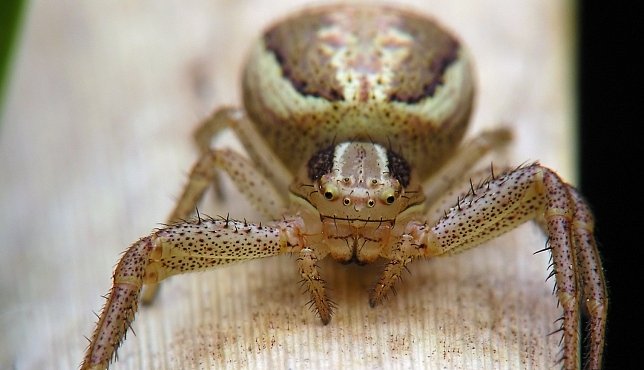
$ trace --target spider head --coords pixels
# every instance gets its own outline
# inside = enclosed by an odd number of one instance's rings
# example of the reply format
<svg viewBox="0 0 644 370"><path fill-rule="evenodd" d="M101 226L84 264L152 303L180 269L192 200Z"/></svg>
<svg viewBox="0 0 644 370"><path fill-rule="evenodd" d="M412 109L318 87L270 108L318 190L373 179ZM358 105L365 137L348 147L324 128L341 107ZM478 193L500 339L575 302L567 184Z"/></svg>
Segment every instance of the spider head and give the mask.
<svg viewBox="0 0 644 370"><path fill-rule="evenodd" d="M419 186L413 182L411 168L403 157L378 144L367 142L344 142L321 150L314 154L307 164L307 176L313 187L292 189L295 195L303 198L318 210L322 218L332 218L337 220L394 221L400 213L411 207L422 203L425 199Z"/></svg>

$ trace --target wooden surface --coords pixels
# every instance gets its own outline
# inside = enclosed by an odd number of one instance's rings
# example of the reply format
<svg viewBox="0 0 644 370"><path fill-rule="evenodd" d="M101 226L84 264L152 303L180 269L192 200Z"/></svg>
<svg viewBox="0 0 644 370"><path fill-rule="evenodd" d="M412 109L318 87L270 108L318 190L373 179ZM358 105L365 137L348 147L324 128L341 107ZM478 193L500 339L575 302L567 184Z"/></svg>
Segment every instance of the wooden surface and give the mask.
<svg viewBox="0 0 644 370"><path fill-rule="evenodd" d="M96 1L90 2L38 0L29 7L0 131L0 369L77 369L95 320L92 311L99 311L109 286L111 271L122 251L132 242L165 220L197 154L190 137L199 120L219 105L239 103L238 71L250 42L271 20L303 5L305 1ZM500 239L456 257L413 263L396 296L374 310L368 306L367 293L381 266L359 267L323 262L323 272L339 307L330 325L325 326L304 306L308 299L300 290L294 258L287 256L233 266L210 272L174 277L165 283L155 306L141 309L113 369L304 368L449 368L551 368L558 351L558 336L548 336L560 315L547 274L548 255L532 253L544 247L545 237L530 223ZM517 139L505 158L517 164L538 159L570 180L574 178L573 116L570 73L572 4L565 1L451 1L401 2L433 15L461 36L475 58L479 81L479 99L470 134L502 122L514 126ZM253 212L233 189L226 203L215 203L210 196L200 208L202 212L257 219ZM237 145L231 135L221 138L217 145Z"/></svg>

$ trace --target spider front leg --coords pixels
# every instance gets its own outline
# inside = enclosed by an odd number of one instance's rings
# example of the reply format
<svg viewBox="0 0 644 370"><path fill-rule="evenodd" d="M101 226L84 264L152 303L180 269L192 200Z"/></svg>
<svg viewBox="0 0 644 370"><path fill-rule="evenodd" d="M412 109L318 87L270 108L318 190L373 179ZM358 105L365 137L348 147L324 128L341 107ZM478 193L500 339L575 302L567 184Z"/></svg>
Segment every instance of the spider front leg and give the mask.
<svg viewBox="0 0 644 370"><path fill-rule="evenodd" d="M560 330L563 337L562 362L565 369L578 369L580 365L580 314L582 306L589 315L587 360L585 366L588 370L601 368L608 301L604 277L594 236L592 215L586 203L575 189L562 181L555 172L538 164L534 164L511 171L497 178L491 178L477 187L471 186L470 190L459 198L456 205L447 211L444 216L432 226L420 221L412 221L407 225L405 233L392 249L390 261L370 297L371 304L375 305L383 299L399 277L406 264L418 257L435 257L459 253L496 237L527 221L541 217L548 237L552 260L553 274L556 279L557 296L563 310Z"/></svg>
<svg viewBox="0 0 644 370"><path fill-rule="evenodd" d="M235 151L228 149L221 149L217 150L209 149L204 152L192 169L186 185L173 211L168 219L168 223L184 220L191 216L207 188L212 184L217 184L218 171L224 171L228 174L244 197L252 203L256 210L266 217L272 219L278 219L281 215L285 208L285 201L272 182L264 176L255 164ZM152 303L159 289L159 284L150 284L143 290L142 301L145 305ZM219 114L223 115L226 110L222 110ZM219 122L223 117L218 120L212 122Z"/></svg>
<svg viewBox="0 0 644 370"><path fill-rule="evenodd" d="M113 285L108 295L81 365L81 370L95 370L107 368L111 359L115 357L117 348L134 318L141 289L144 284L156 283L170 276L186 272L201 271L232 263L300 251L303 242L300 231L303 224L301 219L293 218L266 226L227 219L205 219L199 218L191 222L183 222L160 229L134 243L125 253L118 264L113 275Z"/></svg>

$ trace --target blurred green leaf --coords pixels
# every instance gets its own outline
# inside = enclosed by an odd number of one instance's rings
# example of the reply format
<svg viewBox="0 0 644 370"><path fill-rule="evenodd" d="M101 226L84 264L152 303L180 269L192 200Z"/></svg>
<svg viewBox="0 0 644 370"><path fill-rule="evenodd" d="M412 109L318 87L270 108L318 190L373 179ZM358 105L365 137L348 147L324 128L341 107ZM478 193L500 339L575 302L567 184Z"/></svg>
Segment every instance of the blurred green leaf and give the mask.
<svg viewBox="0 0 644 370"><path fill-rule="evenodd" d="M21 27L23 11L28 0L0 0L0 117L2 117L3 110L7 88L10 78L10 72L18 34Z"/></svg>

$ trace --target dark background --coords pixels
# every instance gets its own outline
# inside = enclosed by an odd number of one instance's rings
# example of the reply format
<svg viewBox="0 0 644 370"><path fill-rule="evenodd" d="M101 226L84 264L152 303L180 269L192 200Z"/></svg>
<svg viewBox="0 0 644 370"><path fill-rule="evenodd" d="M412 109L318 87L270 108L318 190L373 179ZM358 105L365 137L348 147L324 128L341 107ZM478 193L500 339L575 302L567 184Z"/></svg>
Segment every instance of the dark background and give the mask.
<svg viewBox="0 0 644 370"><path fill-rule="evenodd" d="M644 21L643 13L620 2L579 1L580 27L578 90L580 94L579 112L581 177L580 186L596 215L596 230L604 262L610 297L605 369L630 369L643 368L644 346L642 339L641 316L644 287L644 262L641 251L644 237L643 209L644 185L642 167L644 139L642 132L644 98L642 80L644 73L644 59L641 55L644 43L641 25Z"/></svg>

